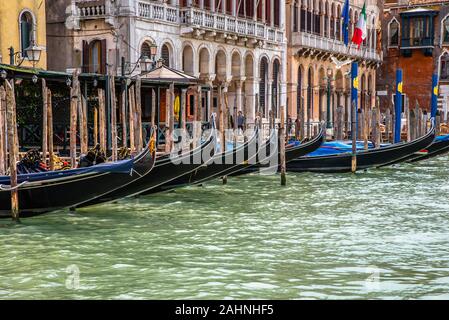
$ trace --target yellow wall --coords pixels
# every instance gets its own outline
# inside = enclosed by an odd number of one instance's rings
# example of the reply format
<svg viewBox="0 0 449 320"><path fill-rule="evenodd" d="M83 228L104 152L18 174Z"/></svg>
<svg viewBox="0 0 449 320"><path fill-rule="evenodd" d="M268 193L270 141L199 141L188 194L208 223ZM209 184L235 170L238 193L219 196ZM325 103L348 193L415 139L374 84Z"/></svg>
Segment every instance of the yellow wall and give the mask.
<svg viewBox="0 0 449 320"><path fill-rule="evenodd" d="M2 58L2 63L9 64L10 59L8 48L12 46L16 52L20 51L20 45L19 16L23 9L29 10L33 15L35 19L36 39L36 45L46 48L46 29L45 6L45 0L0 0L0 54ZM35 65L36 67L46 69L47 63L47 55L45 49L42 53L40 61ZM20 66L24 66L33 67L32 63L26 60ZM19 58L17 62L22 61Z"/></svg>

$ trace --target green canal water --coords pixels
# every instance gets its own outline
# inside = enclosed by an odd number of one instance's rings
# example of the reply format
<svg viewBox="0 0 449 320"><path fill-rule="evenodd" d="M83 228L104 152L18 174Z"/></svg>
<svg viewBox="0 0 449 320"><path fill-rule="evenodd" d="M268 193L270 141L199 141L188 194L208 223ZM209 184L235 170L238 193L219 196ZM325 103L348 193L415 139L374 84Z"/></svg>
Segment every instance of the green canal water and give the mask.
<svg viewBox="0 0 449 320"><path fill-rule="evenodd" d="M8 221L0 221L0 299L81 299L346 299L350 298L397 299L449 299L449 157L443 157L414 165L405 165L355 174L288 174L288 187L279 187L279 176L252 175L229 179L225 187L218 181L195 187L182 188L174 192L128 200L78 211L75 215L59 212L24 220L21 225L15 226Z"/></svg>

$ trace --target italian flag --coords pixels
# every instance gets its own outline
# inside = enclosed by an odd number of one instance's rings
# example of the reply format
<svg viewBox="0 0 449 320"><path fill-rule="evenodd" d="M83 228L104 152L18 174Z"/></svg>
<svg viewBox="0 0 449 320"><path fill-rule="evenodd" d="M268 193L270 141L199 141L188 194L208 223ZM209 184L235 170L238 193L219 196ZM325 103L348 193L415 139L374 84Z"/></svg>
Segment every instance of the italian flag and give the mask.
<svg viewBox="0 0 449 320"><path fill-rule="evenodd" d="M357 44L359 48L361 44L365 39L367 35L367 31L366 26L367 22L365 21L367 20L366 13L366 3L364 3L364 5L355 29L354 32L352 40L353 43Z"/></svg>

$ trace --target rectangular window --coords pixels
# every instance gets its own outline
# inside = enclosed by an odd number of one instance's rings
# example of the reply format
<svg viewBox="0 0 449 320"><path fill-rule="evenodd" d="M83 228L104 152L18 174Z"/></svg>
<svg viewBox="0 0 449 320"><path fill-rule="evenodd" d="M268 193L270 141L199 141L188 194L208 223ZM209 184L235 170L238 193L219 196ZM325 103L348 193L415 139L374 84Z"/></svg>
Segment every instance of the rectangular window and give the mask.
<svg viewBox="0 0 449 320"><path fill-rule="evenodd" d="M300 26L302 32L306 31L306 11L303 9L301 9Z"/></svg>
<svg viewBox="0 0 449 320"><path fill-rule="evenodd" d="M314 32L317 34L321 35L321 26L320 15L314 15L314 21L315 23L314 28Z"/></svg>
<svg viewBox="0 0 449 320"><path fill-rule="evenodd" d="M307 31L311 33L312 31L312 13L309 11L307 11Z"/></svg>
<svg viewBox="0 0 449 320"><path fill-rule="evenodd" d="M295 6L293 8L293 31L296 32L298 31L298 8L299 7Z"/></svg>

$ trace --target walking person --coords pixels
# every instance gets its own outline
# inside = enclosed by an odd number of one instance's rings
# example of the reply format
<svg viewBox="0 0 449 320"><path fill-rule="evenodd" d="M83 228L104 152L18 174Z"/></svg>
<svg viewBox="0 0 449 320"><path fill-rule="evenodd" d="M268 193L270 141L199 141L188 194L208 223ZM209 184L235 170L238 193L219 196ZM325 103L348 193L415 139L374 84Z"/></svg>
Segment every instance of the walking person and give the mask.
<svg viewBox="0 0 449 320"><path fill-rule="evenodd" d="M242 111L240 111L239 110L237 119L238 131L240 135L240 129L243 133L244 132L245 120L246 120L244 116L243 115Z"/></svg>

